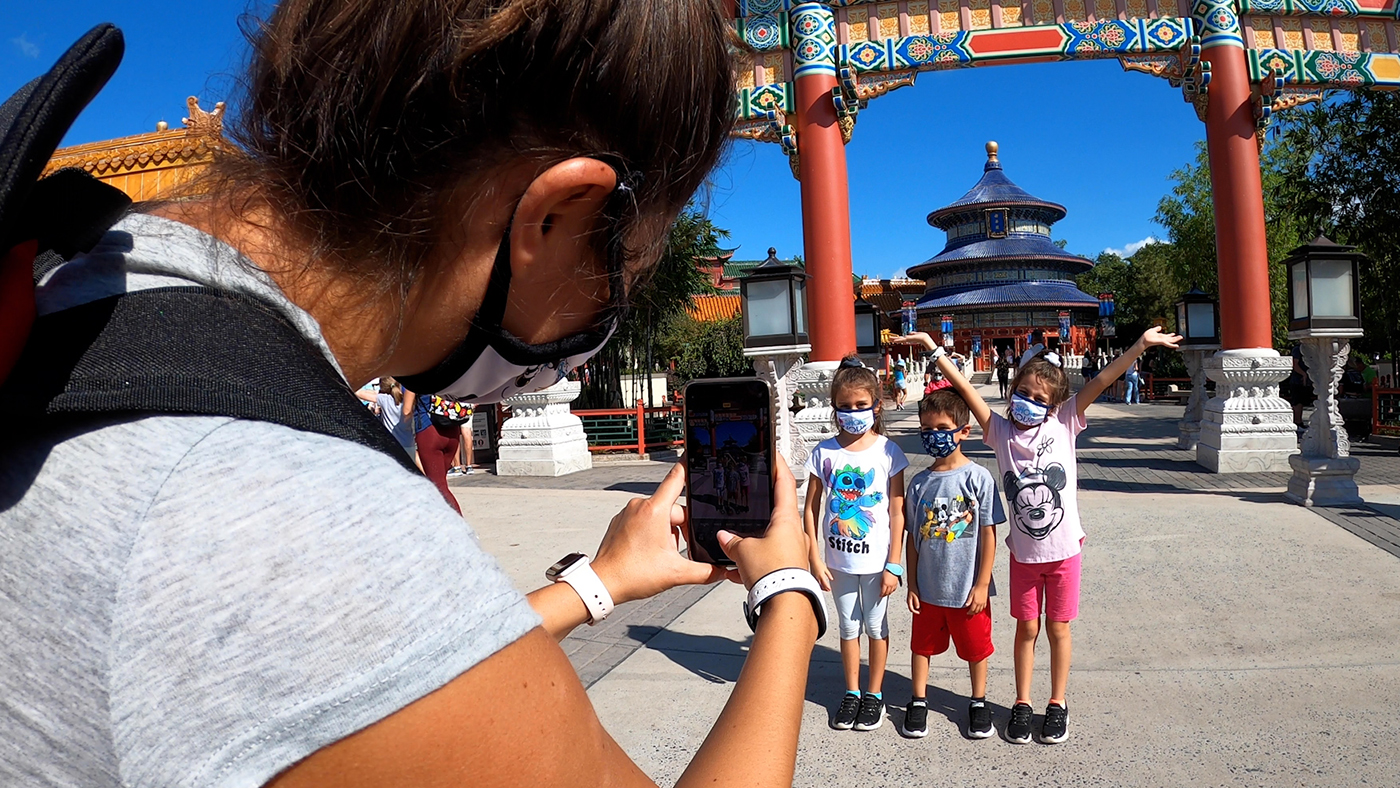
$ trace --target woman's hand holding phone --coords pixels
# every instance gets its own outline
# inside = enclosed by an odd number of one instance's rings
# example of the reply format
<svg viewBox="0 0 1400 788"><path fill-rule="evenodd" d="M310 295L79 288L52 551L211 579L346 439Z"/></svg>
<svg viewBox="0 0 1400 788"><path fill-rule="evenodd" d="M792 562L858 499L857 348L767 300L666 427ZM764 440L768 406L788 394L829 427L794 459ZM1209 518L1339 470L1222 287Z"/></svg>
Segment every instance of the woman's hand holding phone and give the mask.
<svg viewBox="0 0 1400 788"><path fill-rule="evenodd" d="M741 537L724 530L718 532L719 542L727 555L737 564L737 569L727 571L729 578L749 588L759 579L774 571L787 568L809 569L808 542L802 526L797 504L795 481L785 461L780 460L774 463L774 506L767 531L763 537ZM705 564L695 564L706 568L720 570Z"/></svg>
<svg viewBox="0 0 1400 788"><path fill-rule="evenodd" d="M727 575L722 567L694 562L679 553L678 538L687 522L687 508L676 504L685 484L685 470L682 464L676 464L651 497L633 499L612 519L591 565L616 603L645 599L679 585L714 583Z"/></svg>

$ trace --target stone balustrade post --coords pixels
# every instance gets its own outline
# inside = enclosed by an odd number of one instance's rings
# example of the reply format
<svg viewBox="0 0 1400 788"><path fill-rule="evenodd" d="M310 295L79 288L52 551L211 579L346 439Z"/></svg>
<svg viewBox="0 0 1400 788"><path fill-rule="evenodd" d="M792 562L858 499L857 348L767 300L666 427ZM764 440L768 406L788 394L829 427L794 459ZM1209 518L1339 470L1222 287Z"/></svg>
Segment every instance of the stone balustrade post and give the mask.
<svg viewBox="0 0 1400 788"><path fill-rule="evenodd" d="M579 396L581 388L580 382L564 380L539 392L516 395L505 400L511 411L511 416L502 424L496 471L499 476L541 476L556 477L592 468L592 461L581 419L570 411L569 404Z"/></svg>
<svg viewBox="0 0 1400 788"><path fill-rule="evenodd" d="M1181 350L1191 384L1191 391L1186 404L1183 417L1179 422L1178 447L1188 451L1195 451L1199 442L1204 408L1209 396L1204 365L1204 360L1218 350L1218 346L1186 346Z"/></svg>
<svg viewBox="0 0 1400 788"><path fill-rule="evenodd" d="M1362 503L1354 477L1360 466L1360 460L1349 455L1350 444L1338 404L1338 390L1350 351L1350 336L1308 336L1300 339L1302 356L1317 397L1315 407L1301 441L1302 453L1289 458L1293 473L1285 495L1288 499L1305 506L1329 506Z"/></svg>

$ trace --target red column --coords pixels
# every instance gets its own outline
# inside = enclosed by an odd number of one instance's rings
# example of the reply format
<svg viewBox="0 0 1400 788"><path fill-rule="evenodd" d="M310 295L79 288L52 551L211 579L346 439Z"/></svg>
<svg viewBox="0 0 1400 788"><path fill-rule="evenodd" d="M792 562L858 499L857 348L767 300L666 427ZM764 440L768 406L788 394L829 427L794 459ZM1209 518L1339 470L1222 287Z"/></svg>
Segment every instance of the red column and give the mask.
<svg viewBox="0 0 1400 788"><path fill-rule="evenodd" d="M831 93L837 85L836 77L825 74L809 74L796 79L797 129L805 262L811 278L808 283L809 331L812 361L835 361L855 352L855 339L847 168L843 141Z"/></svg>
<svg viewBox="0 0 1400 788"><path fill-rule="evenodd" d="M1235 46L1217 46L1203 51L1203 59L1212 62L1205 125L1211 172L1217 246L1222 349L1272 348L1271 291L1269 280L1265 222L1258 147L1247 66L1243 50Z"/></svg>

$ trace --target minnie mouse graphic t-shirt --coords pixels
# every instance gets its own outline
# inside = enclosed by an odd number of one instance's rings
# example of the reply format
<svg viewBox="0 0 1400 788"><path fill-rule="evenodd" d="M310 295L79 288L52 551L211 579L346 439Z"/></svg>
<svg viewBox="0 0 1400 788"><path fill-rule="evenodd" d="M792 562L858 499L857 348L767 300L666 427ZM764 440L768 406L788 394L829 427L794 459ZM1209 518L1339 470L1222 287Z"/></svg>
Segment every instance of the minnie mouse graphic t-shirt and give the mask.
<svg viewBox="0 0 1400 788"><path fill-rule="evenodd" d="M1087 425L1073 396L1055 409L1041 425L1021 430L997 412L991 415L985 437L995 453L1006 499L1009 524L1006 542L1013 557L1020 563L1045 563L1066 559L1078 554L1084 537L1077 506L1077 474L1075 444L1077 436Z"/></svg>

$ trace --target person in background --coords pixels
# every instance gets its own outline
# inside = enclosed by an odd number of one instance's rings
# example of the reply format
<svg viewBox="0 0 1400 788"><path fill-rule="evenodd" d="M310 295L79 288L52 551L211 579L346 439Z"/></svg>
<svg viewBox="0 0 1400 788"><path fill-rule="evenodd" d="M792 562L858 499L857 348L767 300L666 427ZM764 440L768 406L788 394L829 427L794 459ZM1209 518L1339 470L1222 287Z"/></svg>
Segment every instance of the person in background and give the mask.
<svg viewBox="0 0 1400 788"><path fill-rule="evenodd" d="M1007 352L999 356L996 363L996 372L999 389L999 395L1003 400L1007 397L1012 361L1010 358L1010 349L1008 348Z"/></svg>
<svg viewBox="0 0 1400 788"><path fill-rule="evenodd" d="M378 379L375 405L382 422L387 430L391 433L408 454L415 455L414 435L412 421L404 418L402 407L404 394L401 386L391 376L383 376Z"/></svg>
<svg viewBox="0 0 1400 788"><path fill-rule="evenodd" d="M1140 383L1139 364L1137 359L1133 359L1129 365L1124 375L1125 389L1125 403L1129 405L1141 404L1140 395Z"/></svg>
<svg viewBox="0 0 1400 788"><path fill-rule="evenodd" d="M893 391L896 410L902 410L907 398L908 383L906 373L906 362L901 358L896 360L893 366L894 372Z"/></svg>
<svg viewBox="0 0 1400 788"><path fill-rule="evenodd" d="M454 477L475 474L473 453L474 447L473 440L474 406L470 403L463 402L466 412L466 419L461 428L458 459L461 463L448 471L448 477Z"/></svg>

